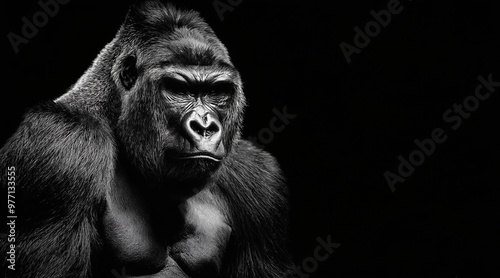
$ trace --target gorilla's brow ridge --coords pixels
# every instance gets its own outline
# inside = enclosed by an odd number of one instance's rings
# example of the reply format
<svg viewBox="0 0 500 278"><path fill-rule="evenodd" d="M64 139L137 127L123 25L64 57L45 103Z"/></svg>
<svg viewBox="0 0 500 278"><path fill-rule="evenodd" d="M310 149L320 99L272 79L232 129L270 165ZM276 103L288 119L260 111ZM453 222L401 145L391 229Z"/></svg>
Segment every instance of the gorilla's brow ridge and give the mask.
<svg viewBox="0 0 500 278"><path fill-rule="evenodd" d="M192 65L188 64L180 63L174 59L170 59L163 61L159 62L160 67L166 70L172 71L173 72L178 70L183 71L191 71L198 68L210 70L212 72L220 73L222 74L226 73L236 74L237 72L236 68L230 64L224 61L218 61L212 64L208 65Z"/></svg>
<svg viewBox="0 0 500 278"><path fill-rule="evenodd" d="M232 83L232 79L234 78L234 72L229 68L210 67L201 66L201 70L199 66L194 67L187 67L183 65L173 64L169 64L162 68L166 71L164 74L166 76L179 80L179 81L191 83L192 82L204 82L213 83L223 81L227 81Z"/></svg>

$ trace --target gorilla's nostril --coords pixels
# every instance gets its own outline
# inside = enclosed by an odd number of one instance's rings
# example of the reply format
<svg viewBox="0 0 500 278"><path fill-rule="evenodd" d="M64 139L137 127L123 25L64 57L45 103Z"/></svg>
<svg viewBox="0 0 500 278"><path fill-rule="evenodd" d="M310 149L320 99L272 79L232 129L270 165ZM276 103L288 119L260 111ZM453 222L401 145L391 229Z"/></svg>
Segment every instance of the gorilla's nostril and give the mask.
<svg viewBox="0 0 500 278"><path fill-rule="evenodd" d="M207 128L206 127L207 133L211 134L209 136L219 131L219 126L213 122L212 123L211 122Z"/></svg>
<svg viewBox="0 0 500 278"><path fill-rule="evenodd" d="M205 128L202 127L201 124L196 121L191 121L189 125L190 128L196 133L202 136L205 136Z"/></svg>
<svg viewBox="0 0 500 278"><path fill-rule="evenodd" d="M209 137L216 133L220 130L219 126L216 123L212 122L206 127L205 127L198 122L199 121L194 120L189 123L189 128L197 134L203 137Z"/></svg>

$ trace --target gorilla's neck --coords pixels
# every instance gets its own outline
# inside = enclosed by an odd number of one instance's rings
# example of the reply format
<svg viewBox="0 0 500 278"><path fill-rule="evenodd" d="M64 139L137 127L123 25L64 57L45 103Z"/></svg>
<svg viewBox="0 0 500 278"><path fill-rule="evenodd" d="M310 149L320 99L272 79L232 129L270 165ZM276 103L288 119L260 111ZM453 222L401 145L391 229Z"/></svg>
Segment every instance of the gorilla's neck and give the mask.
<svg viewBox="0 0 500 278"><path fill-rule="evenodd" d="M55 102L63 104L72 109L91 114L101 119L105 118L111 120L111 124L115 124L120 111L120 96L112 77L112 67L116 58L120 51L115 38L100 53L91 66L83 75L66 93L55 100Z"/></svg>

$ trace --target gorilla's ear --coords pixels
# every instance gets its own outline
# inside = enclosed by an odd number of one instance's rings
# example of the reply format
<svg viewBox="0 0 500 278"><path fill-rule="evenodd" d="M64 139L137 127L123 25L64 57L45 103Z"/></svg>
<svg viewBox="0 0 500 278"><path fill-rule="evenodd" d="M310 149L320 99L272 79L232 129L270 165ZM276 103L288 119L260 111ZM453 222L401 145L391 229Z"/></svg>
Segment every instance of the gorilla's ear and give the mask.
<svg viewBox="0 0 500 278"><path fill-rule="evenodd" d="M137 78L136 57L132 55L126 58L123 63L121 72L120 73L120 79L122 84L126 90L128 90L133 87Z"/></svg>

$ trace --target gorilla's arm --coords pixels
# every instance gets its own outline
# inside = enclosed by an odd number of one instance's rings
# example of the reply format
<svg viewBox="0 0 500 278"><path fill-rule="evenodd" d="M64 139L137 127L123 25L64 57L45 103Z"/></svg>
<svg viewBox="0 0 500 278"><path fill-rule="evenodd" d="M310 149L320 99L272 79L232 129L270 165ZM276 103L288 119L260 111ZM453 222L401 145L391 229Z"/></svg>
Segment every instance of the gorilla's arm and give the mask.
<svg viewBox="0 0 500 278"><path fill-rule="evenodd" d="M16 270L12 271L4 265L5 277L47 278L66 277L91 277L92 265L98 245L99 211L105 207L105 191L112 178L114 158L114 146L110 131L107 125L88 115L69 110L61 105L52 102L38 107L29 112L14 135L9 139L0 151L0 168L4 172L1 176L2 192L7 192L7 167L15 166L16 182L15 203L16 227ZM6 254L6 241L2 241L1 250L2 256ZM6 264L6 258L1 260Z"/></svg>
<svg viewBox="0 0 500 278"><path fill-rule="evenodd" d="M222 166L221 173L218 179L218 185L222 194L227 200L227 204L230 209L232 232L229 244L226 249L224 267L225 277L236 277L240 278L255 277L265 277L280 278L287 277L291 269L291 259L288 254L287 248L288 206L288 192L280 168L274 157L255 147L247 141L240 140L233 154L228 157Z"/></svg>

